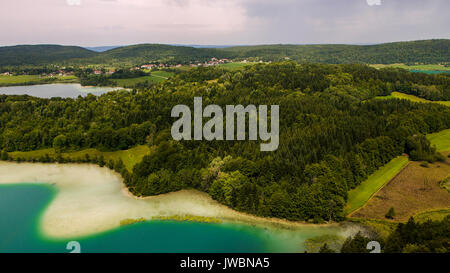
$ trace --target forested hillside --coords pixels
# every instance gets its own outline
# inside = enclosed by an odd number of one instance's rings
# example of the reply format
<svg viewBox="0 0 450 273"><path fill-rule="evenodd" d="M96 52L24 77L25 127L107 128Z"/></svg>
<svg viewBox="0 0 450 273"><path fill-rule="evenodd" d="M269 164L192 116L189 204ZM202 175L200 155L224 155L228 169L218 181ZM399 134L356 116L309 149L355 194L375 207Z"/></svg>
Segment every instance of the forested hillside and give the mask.
<svg viewBox="0 0 450 273"><path fill-rule="evenodd" d="M209 60L213 57L220 58L230 57L232 55L219 49L198 48L183 46L174 46L158 44L142 44L138 45L134 45L117 48L107 51L88 61L96 63L121 62L127 62L131 64L140 63L144 63L150 61L178 64L178 63L187 64L190 62L196 61L203 62Z"/></svg>
<svg viewBox="0 0 450 273"><path fill-rule="evenodd" d="M450 128L450 108L436 104L416 103L398 99L385 100L371 99L376 96L387 95L405 86L420 86L448 94L450 79L448 75L421 75L413 78L411 73L398 69L376 69L363 65L351 65L297 64L293 62L252 65L241 70L229 71L214 67L193 69L179 74L149 89L110 92L99 97L91 95L74 99L47 99L0 95L0 149L4 149L3 158L8 158L7 152L33 150L52 147L61 152L93 147L102 150L126 149L139 144L149 144L153 152L147 156L129 172L121 162L110 162L108 166L120 172L131 192L139 196L154 195L187 188L195 188L209 193L214 199L237 210L259 215L299 220L342 220L348 190L356 186L379 167L402 153L414 154L418 160L440 160L439 156L422 135ZM182 103L193 108L194 96L202 96L204 105L280 105L280 146L275 152L260 152L260 141L174 141L169 132L175 119L171 117L171 108ZM48 157L35 160L65 162L64 157L52 158Z"/></svg>
<svg viewBox="0 0 450 273"><path fill-rule="evenodd" d="M89 58L94 56L98 53L80 47L74 46L46 45L19 45L17 46L0 47L0 66L36 65L39 65L55 63L62 63L71 60L81 58Z"/></svg>
<svg viewBox="0 0 450 273"><path fill-rule="evenodd" d="M400 42L370 45L273 45L251 46L226 48L223 50L232 53L234 57L246 58L251 57L258 57L264 60L270 60L274 61L281 60L287 57L296 61L301 62L328 63L332 64L347 63L388 64L397 63L432 63L449 62L450 58L450 40L446 39L440 40L429 40L405 42Z"/></svg>
<svg viewBox="0 0 450 273"><path fill-rule="evenodd" d="M96 52L78 47L47 45L0 47L0 66L35 65L52 63L61 64L75 63L80 64L125 64L132 65L149 62L160 62L178 64L187 64L191 62L203 62L213 57L220 58L241 59L254 58L266 61L279 61L288 58L301 63L322 63L337 64L356 63L379 64L406 63L448 63L450 59L450 40L446 39L430 40L389 43L373 45L276 45L244 46L224 48L198 48L183 46L175 46L156 44L144 44L127 46L116 48L103 52Z"/></svg>

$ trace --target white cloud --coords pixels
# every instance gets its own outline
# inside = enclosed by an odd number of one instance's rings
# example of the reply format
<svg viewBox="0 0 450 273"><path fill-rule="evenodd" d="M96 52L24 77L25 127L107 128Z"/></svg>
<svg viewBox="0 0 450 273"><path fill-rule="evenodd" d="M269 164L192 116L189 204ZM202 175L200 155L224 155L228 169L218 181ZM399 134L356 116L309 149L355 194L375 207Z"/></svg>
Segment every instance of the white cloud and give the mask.
<svg viewBox="0 0 450 273"><path fill-rule="evenodd" d="M378 5L376 6L381 5L381 0L366 0L368 5L371 6Z"/></svg>
<svg viewBox="0 0 450 273"><path fill-rule="evenodd" d="M0 45L24 43L51 43L93 45L142 43L146 42L167 43L216 44L294 43L335 43L374 42L446 37L450 36L448 10L450 6L449 0L385 0L378 6L373 2L376 8L369 6L365 0L348 0L344 1L328 0L38 0L0 1L0 24L7 27L0 28Z"/></svg>

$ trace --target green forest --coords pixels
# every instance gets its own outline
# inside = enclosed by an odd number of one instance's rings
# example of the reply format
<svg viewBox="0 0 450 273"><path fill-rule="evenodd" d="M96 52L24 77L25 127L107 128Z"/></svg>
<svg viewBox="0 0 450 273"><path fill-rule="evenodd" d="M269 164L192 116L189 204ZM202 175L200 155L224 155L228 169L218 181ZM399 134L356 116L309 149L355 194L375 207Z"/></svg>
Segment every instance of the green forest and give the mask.
<svg viewBox="0 0 450 273"><path fill-rule="evenodd" d="M103 52L95 52L84 48L73 46L45 45L27 45L0 47L0 67L11 70L14 66L35 65L48 65L52 64L63 65L85 65L90 64L113 65L132 65L151 62L161 62L169 64L188 64L192 62L203 62L209 60L213 57L218 58L241 59L272 61L281 61L287 59L295 60L300 63L317 63L340 64L354 63L375 64L393 64L397 63L412 64L437 64L450 59L450 40L446 39L426 40L369 45L354 45L334 44L312 45L277 45L237 46L219 49L213 48L197 48L186 46L175 46L159 44L143 44L119 47Z"/></svg>
<svg viewBox="0 0 450 273"><path fill-rule="evenodd" d="M423 135L450 128L450 109L442 104L416 103L400 99L380 100L375 98L402 89L420 90L416 95L438 100L448 100L450 75L413 74L402 69L390 68L377 69L357 64L299 64L294 61L268 64L259 64L232 71L214 67L190 69L150 88L142 88L131 91L115 91L97 97L92 95L86 97L45 99L26 96L14 96L0 95L0 147L2 159L8 159L8 152L53 148L61 153L89 148L96 148L103 151L121 150L144 144L150 146L153 151L129 172L121 161L105 163L103 158L86 157L83 161L105 165L121 173L127 186L134 195L143 196L154 195L184 189L197 189L208 193L219 202L237 210L257 215L297 220L319 222L332 220L339 221L345 218L343 211L349 190L357 186L376 170L400 154L407 153L415 160L435 161L444 159ZM170 114L173 106L183 104L193 108L193 97L202 97L204 104L231 105L280 105L280 146L275 152L260 152L260 141L174 141L169 132L175 119ZM55 158L48 156L32 160L47 162L67 162L71 160L60 155Z"/></svg>

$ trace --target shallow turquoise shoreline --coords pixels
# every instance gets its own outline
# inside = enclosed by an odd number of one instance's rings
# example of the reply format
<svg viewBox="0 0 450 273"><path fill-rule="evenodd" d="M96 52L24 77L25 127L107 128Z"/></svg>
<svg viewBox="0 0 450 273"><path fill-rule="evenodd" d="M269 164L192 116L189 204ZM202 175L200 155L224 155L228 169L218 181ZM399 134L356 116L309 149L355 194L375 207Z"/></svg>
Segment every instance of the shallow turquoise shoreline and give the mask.
<svg viewBox="0 0 450 273"><path fill-rule="evenodd" d="M135 252L139 253L204 252L222 253L233 252L304 252L305 248L303 244L304 240L318 236L335 233L339 229L327 228L323 229L307 228L300 230L277 230L243 224L229 223L202 223L167 221L150 221L124 226L104 232L79 238L55 239L47 237L40 230L42 215L58 192L56 187L44 184L8 184L0 186L0 252L71 252L65 248L68 242L74 240L80 243L82 252L119 252L124 253Z"/></svg>

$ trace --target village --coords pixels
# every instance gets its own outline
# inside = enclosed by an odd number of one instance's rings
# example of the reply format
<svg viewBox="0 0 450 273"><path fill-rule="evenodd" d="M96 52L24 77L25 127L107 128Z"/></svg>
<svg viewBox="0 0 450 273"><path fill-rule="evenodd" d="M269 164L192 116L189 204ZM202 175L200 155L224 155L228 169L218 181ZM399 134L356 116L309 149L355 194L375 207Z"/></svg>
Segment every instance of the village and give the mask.
<svg viewBox="0 0 450 273"><path fill-rule="evenodd" d="M195 67L204 67L215 66L219 65L233 62L232 60L224 58L220 59L213 57L209 61L201 62L190 62L187 66L180 63L176 64L172 64L163 62L149 62L145 64L134 66L128 70L151 70L167 68L180 68L184 66ZM62 67L57 70L53 72L49 73L40 73L39 76L42 77L62 77L73 76L74 74L73 68ZM110 76L116 72L116 69L112 68L108 69L102 68L103 69L96 68L94 69L86 69L94 75L103 75ZM0 74L4 76L25 75L29 74L25 72L15 72L7 71ZM247 60L244 60L243 63L247 63Z"/></svg>
<svg viewBox="0 0 450 273"><path fill-rule="evenodd" d="M205 67L218 65L233 62L230 60L225 58L223 59L218 59L214 57L210 60L203 63L201 62L194 62L189 64L190 67ZM139 66L141 67L136 67L133 69L144 69L163 68L178 68L184 66L181 64L172 65L174 64L157 63L150 63L152 64L146 64Z"/></svg>

